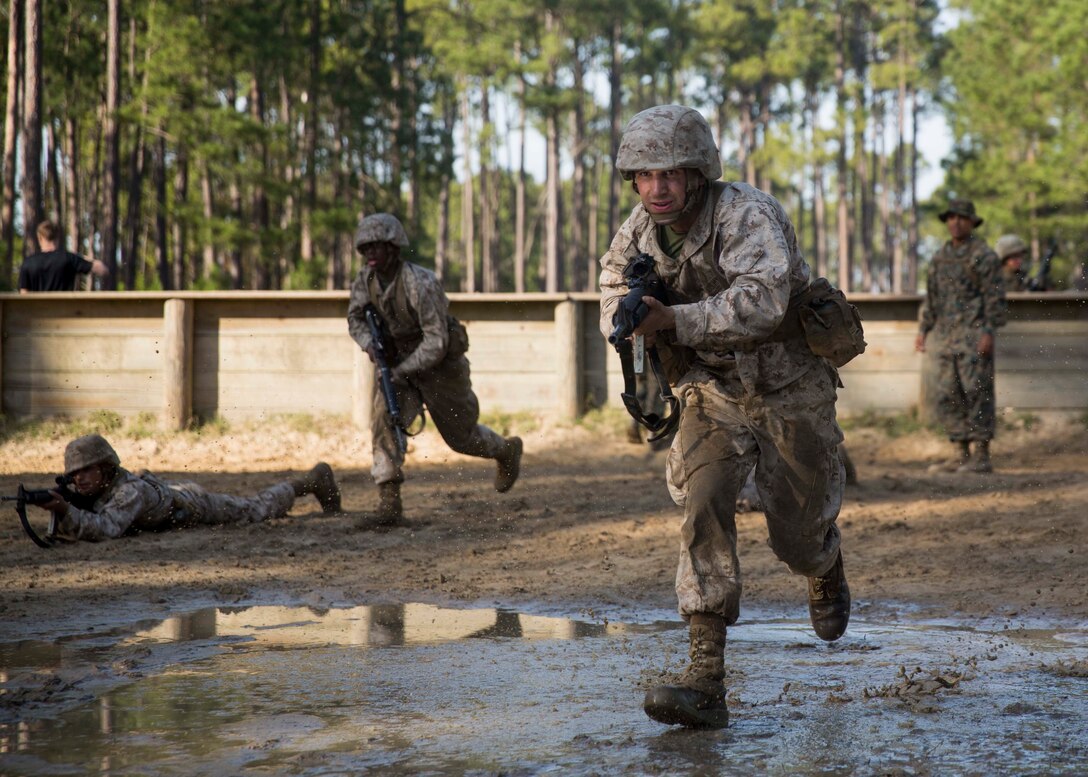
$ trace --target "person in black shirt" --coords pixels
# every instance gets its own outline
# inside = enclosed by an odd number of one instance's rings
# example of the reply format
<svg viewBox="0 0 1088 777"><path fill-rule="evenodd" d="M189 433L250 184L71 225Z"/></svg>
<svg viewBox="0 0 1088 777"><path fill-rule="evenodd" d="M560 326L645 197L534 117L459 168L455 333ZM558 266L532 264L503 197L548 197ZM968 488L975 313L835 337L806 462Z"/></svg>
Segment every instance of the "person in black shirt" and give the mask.
<svg viewBox="0 0 1088 777"><path fill-rule="evenodd" d="M100 278L108 275L108 268L101 260L88 260L81 256L58 247L59 230L53 222L47 220L40 223L37 228L37 235L41 250L25 259L20 269L18 286L21 293L48 291L70 291L74 289L77 274L92 273Z"/></svg>

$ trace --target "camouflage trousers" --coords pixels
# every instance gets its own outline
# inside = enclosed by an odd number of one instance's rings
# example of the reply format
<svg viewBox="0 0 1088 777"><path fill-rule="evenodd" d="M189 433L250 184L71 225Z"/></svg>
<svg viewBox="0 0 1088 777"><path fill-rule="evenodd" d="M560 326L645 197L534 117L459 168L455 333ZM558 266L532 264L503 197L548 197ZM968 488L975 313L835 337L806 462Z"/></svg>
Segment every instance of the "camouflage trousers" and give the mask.
<svg viewBox="0 0 1088 777"><path fill-rule="evenodd" d="M723 616L730 625L738 619L742 585L737 549L736 498L754 464L756 487L764 507L771 549L796 575L817 576L826 573L836 559L841 536L835 523L842 503L845 475L836 447L844 439L835 417L836 381L830 368L819 365L785 388L763 396L728 397L713 378L698 378L682 386L683 408L679 428L668 457L666 476L671 495L684 512L676 586L680 614L686 618L696 612L711 612Z"/></svg>
<svg viewBox="0 0 1088 777"><path fill-rule="evenodd" d="M994 359L990 356L981 356L976 353L960 353L941 350L937 355L936 414L939 421L952 441L988 441L993 439L995 428L995 400Z"/></svg>
<svg viewBox="0 0 1088 777"><path fill-rule="evenodd" d="M286 481L266 489L249 498L210 492L196 483L170 483L169 488L172 493L174 507L170 519L172 525L179 526L257 522L285 516L294 504L296 497L293 486Z"/></svg>
<svg viewBox="0 0 1088 777"><path fill-rule="evenodd" d="M399 408L405 421L416 418L425 406L433 423L448 446L456 452L477 457L494 459L504 450L505 439L487 427L479 424L479 402L471 386L469 361L462 356L455 359L446 359L430 370L412 378L411 385L395 384ZM403 481L404 454L397 450L395 432L378 381L375 381L371 426L373 453L372 475L376 484Z"/></svg>

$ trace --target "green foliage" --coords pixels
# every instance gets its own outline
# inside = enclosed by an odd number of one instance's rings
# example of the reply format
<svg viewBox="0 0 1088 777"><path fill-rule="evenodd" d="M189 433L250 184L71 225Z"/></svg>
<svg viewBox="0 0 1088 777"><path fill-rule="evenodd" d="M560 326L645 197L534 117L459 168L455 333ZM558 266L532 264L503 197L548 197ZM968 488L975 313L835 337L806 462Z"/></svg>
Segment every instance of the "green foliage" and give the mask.
<svg viewBox="0 0 1088 777"><path fill-rule="evenodd" d="M127 420L114 411L104 410L96 410L86 415L75 418L56 416L45 418L32 417L16 421L0 416L0 441L54 440L65 443L72 439L89 434L100 434L107 437L117 433L138 437L149 436L142 433L146 428L149 416L152 421L156 418L153 414L141 414Z"/></svg>
<svg viewBox="0 0 1088 777"><path fill-rule="evenodd" d="M879 431L891 438L896 438L927 430L933 430L937 427L932 424L926 424L921 419L916 408L912 408L908 413L883 413L872 409L868 409L861 413L848 416L839 419L840 427L845 431L864 429L871 429Z"/></svg>
<svg viewBox="0 0 1088 777"><path fill-rule="evenodd" d="M500 289L514 286L514 194L520 163L517 139L522 108L534 134L558 118L561 168L559 235L548 235L541 181L529 181L526 195L525 274L527 290L542 288L541 257L550 237L563 248L559 288L568 288L609 241L613 135L608 79L617 52L618 126L640 109L663 102L689 102L704 110L718 134L727 174L769 188L792 213L805 254L836 254L839 184L854 263L880 278L897 249L910 248L910 111L931 112L942 95L957 138L940 198L955 193L973 197L986 214L989 239L1016 230L1044 245L1053 235L1063 242L1054 273L1064 276L1088 235L1082 189L1088 177L1088 93L1083 84L1088 6L1081 0L1055 0L1044 8L1000 0L953 0L950 33L938 33L936 0L733 2L729 0L548 0L358 0L256 3L134 0L124 6L120 123L122 230L139 233L134 288L156 290L171 273L191 288L344 288L352 251L347 241L358 215L386 209L403 217L423 263L442 251L447 288L466 276L459 178L470 160L477 262L484 219L494 228ZM60 178L80 191L77 234L68 236L69 246L85 253L100 245L102 187L101 103L105 88L106 15L101 0L43 4L44 118L53 133ZM573 169L586 174L587 205L574 202ZM596 245L572 245L577 229L597 227ZM629 188L620 187L619 218L633 204ZM482 176L491 184L491 202L480 204ZM944 238L922 214L929 242ZM575 105L585 106L581 126L571 126ZM443 201L449 217L444 235L438 233ZM818 199L826 215L822 224L813 217ZM140 217L125 218L138 201Z"/></svg>
<svg viewBox="0 0 1088 777"><path fill-rule="evenodd" d="M979 201L991 241L1004 232L1015 232L1044 246L1052 236L1083 245L1088 237L1088 224L1083 211L1084 181L1088 179L1088 90L1084 89L1083 70L1088 52L1084 34L1088 13L1083 2L1063 0L1038 10L1006 0L962 0L963 22L949 34L951 45L945 67L953 90L946 102L956 139L956 149L947 166L949 192ZM1055 264L1055 275L1065 276L1072 267L1072 257L1064 257Z"/></svg>
<svg viewBox="0 0 1088 777"><path fill-rule="evenodd" d="M490 428L497 433L504 436L529 433L540 429L542 425L541 418L535 413L528 411L517 411L513 412L499 411L490 411L481 413L480 423Z"/></svg>
<svg viewBox="0 0 1088 777"><path fill-rule="evenodd" d="M631 422L631 418L624 408L611 405L606 405L601 407L592 409L585 413L576 423L594 433L612 437L624 436Z"/></svg>
<svg viewBox="0 0 1088 777"><path fill-rule="evenodd" d="M1005 416L999 416L999 424L1005 429L1010 431L1017 430L1030 431L1039 427L1042 421L1041 417L1035 414L1028 412L1018 412L1011 417Z"/></svg>
<svg viewBox="0 0 1088 777"><path fill-rule="evenodd" d="M229 432L231 428L230 422L226 419L219 416L213 416L209 418L199 417L194 417L190 426L189 432L199 437L204 436L212 437L221 436Z"/></svg>

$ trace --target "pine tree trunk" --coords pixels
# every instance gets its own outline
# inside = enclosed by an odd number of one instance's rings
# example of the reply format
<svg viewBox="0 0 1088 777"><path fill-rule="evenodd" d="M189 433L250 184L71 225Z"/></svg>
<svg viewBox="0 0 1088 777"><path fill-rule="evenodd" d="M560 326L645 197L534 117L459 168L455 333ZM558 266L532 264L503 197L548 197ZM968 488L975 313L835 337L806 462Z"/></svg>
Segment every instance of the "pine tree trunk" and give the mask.
<svg viewBox="0 0 1088 777"><path fill-rule="evenodd" d="M173 222L172 226L173 242L173 268L174 288L180 290L188 288L188 271L186 259L188 246L187 223L183 216L188 197L189 164L188 157L188 149L180 142L176 150L175 165Z"/></svg>
<svg viewBox="0 0 1088 777"><path fill-rule="evenodd" d="M495 219L491 175L491 138L490 91L487 76L481 77L481 99L480 103L481 119L480 145L479 149L480 163L479 185L480 191L480 232L482 288L484 292L497 292L497 273L495 265L494 243Z"/></svg>
<svg viewBox="0 0 1088 777"><path fill-rule="evenodd" d="M897 53L898 81L896 128L896 144L894 164L894 214L892 222L892 230L894 245L892 251L892 293L901 294L904 290L905 260L904 241L905 231L903 201L906 195L905 188L904 152L907 92L906 71L906 45L903 34L900 34Z"/></svg>
<svg viewBox="0 0 1088 777"><path fill-rule="evenodd" d="M3 159L3 202L0 214L0 241L3 245L0 257L0 288L5 288L13 277L14 263L14 210L16 194L16 152L20 114L19 96L22 69L21 64L23 21L23 0L9 0L6 95Z"/></svg>
<svg viewBox="0 0 1088 777"><path fill-rule="evenodd" d="M317 173L316 168L318 133L317 126L319 115L318 111L321 57L321 27L322 21L321 0L311 0L309 51L310 57L310 66L306 116L304 132L305 157L307 164L303 202L300 212L301 235L300 240L300 258L305 263L312 261L314 254L312 227L312 219L317 203Z"/></svg>
<svg viewBox="0 0 1088 777"><path fill-rule="evenodd" d="M80 166L78 126L75 117L69 115L65 121L64 146L67 174L65 178L65 212L66 224L65 231L68 244L76 253L82 253L83 232L82 228L83 220L81 212L80 183L81 177Z"/></svg>
<svg viewBox="0 0 1088 777"><path fill-rule="evenodd" d="M142 131L148 112L147 100L141 100L141 121L137 122L133 129L133 145L129 160L129 171L127 184L128 194L128 205L126 217L126 240L122 249L122 260L124 268L125 289L134 290L137 284L138 261L142 228L142 181L145 163L145 139ZM130 22L129 79L132 84L137 83L136 60L137 55L136 42L137 21L134 17ZM145 69L143 83L145 92L149 76Z"/></svg>
<svg viewBox="0 0 1088 777"><path fill-rule="evenodd" d="M561 231L562 218L561 199L561 188L559 176L560 126L558 111L555 107L550 107L546 112L546 170L547 211L545 232L546 274L546 291L553 294L564 288ZM548 64L544 80L547 91L554 90L556 86L558 65L553 58ZM545 12L545 35L558 34L559 22L554 12L550 9Z"/></svg>
<svg viewBox="0 0 1088 777"><path fill-rule="evenodd" d="M24 256L40 251L35 228L43 218L42 207L42 174L41 170L42 150L42 121L41 117L42 89L41 35L42 31L41 0L26 0L25 11L24 85L23 192Z"/></svg>
<svg viewBox="0 0 1088 777"><path fill-rule="evenodd" d="M442 157L443 163L439 190L438 219L435 259L435 271L440 284L444 282L447 273L450 233L449 227L450 211L450 190L453 176L454 152L453 142L456 120L456 106L452 95L446 94L442 102L443 116Z"/></svg>
<svg viewBox="0 0 1088 777"><path fill-rule="evenodd" d="M194 278L208 279L213 268L218 267L219 261L215 245L213 241L210 226L214 216L214 201L210 171L207 159L202 159L199 166L202 213L205 225L201 250L201 266L198 273L194 267Z"/></svg>
<svg viewBox="0 0 1088 777"><path fill-rule="evenodd" d="M257 289L272 290L272 274L262 250L262 236L267 234L270 226L270 212L267 194L259 179L254 183L251 198L251 227L257 238L253 243L253 259L252 263ZM265 95L259 78L256 74L251 77L249 99L250 119L258 126L265 127ZM262 174L265 178L270 177L269 149L262 136L258 149Z"/></svg>
<svg viewBox="0 0 1088 777"><path fill-rule="evenodd" d="M51 201L51 208L58 227L64 223L64 216L62 188L57 163L57 141L53 121L51 120L45 125L46 145L45 151L46 165L46 188L47 196Z"/></svg>
<svg viewBox="0 0 1088 777"><path fill-rule="evenodd" d="M611 33L611 62L609 75L610 93L609 109L610 119L610 129L611 171L608 204L608 240L610 241L619 229L619 205L623 180L620 172L616 166L618 149L621 138L620 118L622 107L622 20L618 18L613 21Z"/></svg>
<svg viewBox="0 0 1088 777"><path fill-rule="evenodd" d="M464 273L462 283L463 291L471 293L476 291L475 257L474 248L475 239L474 230L474 205L473 182L470 153L471 146L470 105L467 82L462 84L461 97L462 117L464 178L462 188L462 226Z"/></svg>
<svg viewBox="0 0 1088 777"><path fill-rule="evenodd" d="M157 274L161 288L165 290L173 290L173 279L170 271L169 252L169 236L167 218L166 143L164 134L160 131L154 162L154 169L153 174L156 197L156 240Z"/></svg>
<svg viewBox="0 0 1088 777"><path fill-rule="evenodd" d="M101 258L110 273L102 281L103 288L114 289L118 288L117 265L118 231L118 211L120 180L119 126L120 88L120 0L108 0L106 96L104 141L105 153L103 204L103 221L101 234L102 252Z"/></svg>
<svg viewBox="0 0 1088 777"><path fill-rule="evenodd" d="M573 171L571 185L570 245L568 256L571 269L571 288L579 292L587 287L586 263L584 253L587 249L586 238L586 198L585 151L586 143L584 130L585 124L584 91L583 78L584 64L581 59L579 41L573 41L574 57L573 67L574 73L573 93L574 109L570 115L570 144L573 161Z"/></svg>
<svg viewBox="0 0 1088 777"><path fill-rule="evenodd" d="M910 214L908 234L908 250L906 259L908 268L908 290L912 293L916 292L918 285L919 216L917 203L918 133L918 116L919 112L917 94L913 88L910 90L912 125L910 173Z"/></svg>
<svg viewBox="0 0 1088 777"><path fill-rule="evenodd" d="M546 120L547 170L546 190L547 194L546 239L546 292L555 293L564 288L563 279L564 270L561 253L561 188L559 178L559 159L560 147L558 110L549 109Z"/></svg>
<svg viewBox="0 0 1088 777"><path fill-rule="evenodd" d="M286 138L286 162L282 173L285 184L285 193L281 210L279 224L281 231L291 236L296 225L296 169L293 162L297 158L298 142L296 123L293 118L293 105L290 92L285 78L281 73L279 77L280 109L281 120L285 128ZM276 287L281 289L285 287L285 280L289 272L289 265L296 241L292 236L287 242L287 248L280 253L276 271Z"/></svg>
<svg viewBox="0 0 1088 777"><path fill-rule="evenodd" d="M524 293L526 289L525 282L526 258L525 248L526 244L526 183L527 111L526 106L527 86L524 73L520 73L518 79L519 132L518 169L515 181L515 197L514 280L515 293ZM520 40L515 47L515 60L521 62Z"/></svg>
<svg viewBox="0 0 1088 777"><path fill-rule="evenodd" d="M850 263L851 243L848 199L847 194L848 167L847 160L847 139L845 65L847 44L845 27L846 23L842 0L836 4L837 15L836 34L835 86L837 105L837 116L840 123L839 131L836 178L838 252L837 284L840 289L848 292L851 288L851 268Z"/></svg>

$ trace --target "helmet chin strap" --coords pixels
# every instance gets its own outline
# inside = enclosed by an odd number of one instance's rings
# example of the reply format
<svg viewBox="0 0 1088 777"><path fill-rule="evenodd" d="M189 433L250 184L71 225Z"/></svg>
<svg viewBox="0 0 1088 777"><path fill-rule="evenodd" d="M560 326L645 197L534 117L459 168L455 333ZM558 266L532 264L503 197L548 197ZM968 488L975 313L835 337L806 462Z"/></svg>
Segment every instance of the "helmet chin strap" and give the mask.
<svg viewBox="0 0 1088 777"><path fill-rule="evenodd" d="M665 213L650 213L651 218L657 226L667 226L675 223L701 208L704 202L707 189L707 179L696 171L686 170L686 198L683 207L677 211Z"/></svg>

